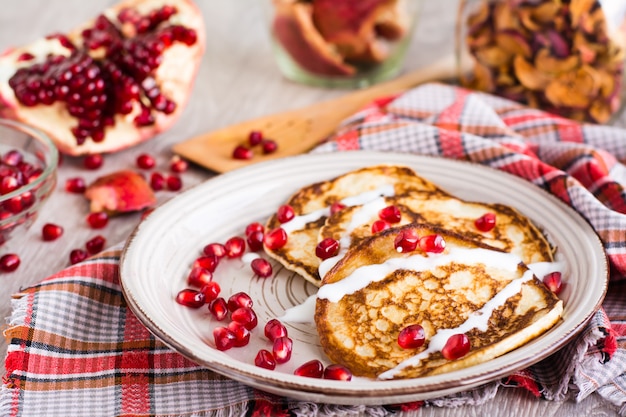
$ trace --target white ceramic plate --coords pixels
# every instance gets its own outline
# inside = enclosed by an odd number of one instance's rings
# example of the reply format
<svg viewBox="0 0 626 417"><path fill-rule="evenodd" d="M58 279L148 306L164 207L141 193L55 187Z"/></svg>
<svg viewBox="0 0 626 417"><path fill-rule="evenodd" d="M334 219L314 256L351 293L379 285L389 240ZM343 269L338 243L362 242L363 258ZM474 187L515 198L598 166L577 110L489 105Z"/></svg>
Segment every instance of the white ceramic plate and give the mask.
<svg viewBox="0 0 626 417"><path fill-rule="evenodd" d="M307 155L259 164L218 176L187 191L161 206L139 225L127 243L121 261L121 280L126 298L132 310L153 333L174 349L195 362L222 374L262 390L303 400L339 404L387 404L431 398L464 390L495 380L539 361L563 346L590 318L599 307L607 289L608 269L602 245L589 224L570 208L539 188L521 179L481 165L438 158L401 154L357 151L320 155ZM281 316L286 309L299 304L316 292L316 288L298 276L274 264L275 277L266 279L255 278L248 265L238 260L221 263L215 274L225 298L239 290L251 294L259 321L248 346L223 352L213 348L212 328L220 324L211 319L208 309L192 310L176 304L175 295L183 288L191 264L206 244L242 234L246 225L254 221L264 221L300 187L339 175L351 170L381 163L404 164L451 193L467 200L502 203L515 207L545 230L566 264L563 320L543 336L509 353L480 365L442 375L405 380L377 381L359 378L345 382L293 376L293 369L314 357L329 363L319 346L314 324L289 324L288 329L294 344L292 360L272 371L254 366L254 356L260 348L271 349L270 343L263 335L263 326L267 320Z"/></svg>

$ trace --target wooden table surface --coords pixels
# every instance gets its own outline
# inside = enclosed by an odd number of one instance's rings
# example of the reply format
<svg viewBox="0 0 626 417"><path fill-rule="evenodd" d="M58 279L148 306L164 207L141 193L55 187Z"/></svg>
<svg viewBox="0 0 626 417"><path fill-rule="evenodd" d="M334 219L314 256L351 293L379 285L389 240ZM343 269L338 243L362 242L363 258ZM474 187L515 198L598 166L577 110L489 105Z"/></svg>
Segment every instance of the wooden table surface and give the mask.
<svg viewBox="0 0 626 417"><path fill-rule="evenodd" d="M84 219L88 209L87 201L82 197L64 192L63 185L67 178L81 176L89 181L103 174L135 165L135 157L144 151L156 156L160 168L167 170L172 144L209 130L254 117L303 106L340 95L342 91L313 88L289 82L281 77L274 63L259 0L216 1L212 0L197 0L207 25L207 48L189 104L180 120L173 129L142 145L107 156L103 168L97 171L88 171L82 167L80 158L65 158L59 173L57 188L30 230L6 244L0 253L17 252L23 261L16 272L0 275L0 317L9 317L11 309L10 298L21 288L37 283L47 276L67 266L70 250L84 246L85 242L97 233L87 227ZM0 50L32 41L45 34L67 31L112 4L113 0L23 0L3 2L0 14ZM502 390L496 398L480 406L469 406L453 409L426 408L418 412L420 416L612 416L617 415L616 408L594 395L579 403L568 401L560 403L537 400L520 390ZM407 70L421 67L452 52L454 43L453 25L456 9L456 0L444 0L436 2L426 1L419 26L415 32L405 65ZM140 219L137 213L112 219L102 233L111 245L125 240ZM63 238L53 242L42 242L41 227L48 222L58 223L66 229ZM193 166L183 177L185 189L209 178L214 174ZM165 201L175 194L167 192L158 192L159 201ZM0 358L6 354L6 341L0 337ZM5 368L2 360L0 372L4 376Z"/></svg>

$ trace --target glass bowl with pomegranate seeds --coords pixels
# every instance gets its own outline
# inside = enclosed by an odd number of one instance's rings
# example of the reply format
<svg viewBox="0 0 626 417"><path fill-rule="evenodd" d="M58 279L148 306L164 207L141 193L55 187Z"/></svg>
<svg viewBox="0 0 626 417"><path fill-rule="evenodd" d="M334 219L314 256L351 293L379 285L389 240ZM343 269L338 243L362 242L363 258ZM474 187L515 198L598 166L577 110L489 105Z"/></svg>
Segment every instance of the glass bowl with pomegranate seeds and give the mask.
<svg viewBox="0 0 626 417"><path fill-rule="evenodd" d="M28 228L35 220L39 211L53 190L56 184L58 157L58 150L49 137L42 132L21 123L0 118L0 245L8 241L11 237Z"/></svg>

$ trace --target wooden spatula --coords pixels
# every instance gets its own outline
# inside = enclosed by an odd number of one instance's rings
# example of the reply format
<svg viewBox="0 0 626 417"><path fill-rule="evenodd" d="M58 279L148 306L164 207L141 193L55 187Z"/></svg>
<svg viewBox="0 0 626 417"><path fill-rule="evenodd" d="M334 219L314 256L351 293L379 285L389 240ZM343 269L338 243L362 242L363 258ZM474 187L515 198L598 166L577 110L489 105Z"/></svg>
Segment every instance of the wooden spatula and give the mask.
<svg viewBox="0 0 626 417"><path fill-rule="evenodd" d="M453 79L456 74L455 59L450 56L393 80L334 99L293 110L270 115L246 121L206 133L174 145L173 152L208 169L222 173L253 163L304 153L318 144L335 130L341 121L378 97L399 93L419 84L431 81ZM249 133L253 130L261 131L265 137L275 140L278 145L277 152L266 155L256 151L254 158L247 160L234 159L232 155L237 144L245 144Z"/></svg>

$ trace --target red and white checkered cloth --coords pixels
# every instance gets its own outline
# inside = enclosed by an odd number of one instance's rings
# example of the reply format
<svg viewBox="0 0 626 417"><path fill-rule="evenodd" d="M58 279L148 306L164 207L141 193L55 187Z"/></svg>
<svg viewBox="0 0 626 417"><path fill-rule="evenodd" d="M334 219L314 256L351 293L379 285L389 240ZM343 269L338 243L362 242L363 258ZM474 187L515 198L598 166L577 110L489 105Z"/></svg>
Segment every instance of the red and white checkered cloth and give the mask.
<svg viewBox="0 0 626 417"><path fill-rule="evenodd" d="M424 154L475 161L525 178L571 205L592 224L604 244L611 268L610 290L602 308L584 330L567 346L538 365L472 391L419 403L355 407L306 403L266 394L202 368L178 355L152 336L126 306L120 287L118 271L119 247L79 264L72 266L15 295L12 314L5 334L10 342L0 398L0 416L154 416L257 415L322 415L352 411L381 416L426 405L446 406L479 403L493 397L503 387L522 387L547 400L581 399L596 391L626 416L626 192L626 131L617 128L579 124L495 97L440 84L427 84L392 99L382 99L347 120L328 141L313 151L320 152L363 149Z"/></svg>

